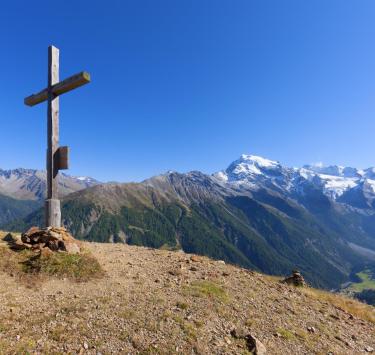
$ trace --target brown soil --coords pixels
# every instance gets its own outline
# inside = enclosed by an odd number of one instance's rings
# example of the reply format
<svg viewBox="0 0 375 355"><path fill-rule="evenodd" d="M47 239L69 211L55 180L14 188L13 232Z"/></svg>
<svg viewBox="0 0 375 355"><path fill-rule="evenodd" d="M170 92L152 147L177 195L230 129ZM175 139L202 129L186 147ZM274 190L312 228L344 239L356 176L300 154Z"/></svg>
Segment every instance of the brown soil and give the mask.
<svg viewBox="0 0 375 355"><path fill-rule="evenodd" d="M276 279L205 258L174 252L113 244L84 243L84 248L89 249L105 270L105 277L84 283L44 276L44 280L33 287L28 286L8 270L0 270L0 354L24 353L53 354L65 353L116 354L249 354L245 338L232 336L242 332L256 337L265 345L268 354L360 354L375 348L375 325L370 319L375 309L352 302L342 302L338 296L333 305L330 299L316 292L279 283ZM0 243L0 248L6 248L5 243Z"/></svg>

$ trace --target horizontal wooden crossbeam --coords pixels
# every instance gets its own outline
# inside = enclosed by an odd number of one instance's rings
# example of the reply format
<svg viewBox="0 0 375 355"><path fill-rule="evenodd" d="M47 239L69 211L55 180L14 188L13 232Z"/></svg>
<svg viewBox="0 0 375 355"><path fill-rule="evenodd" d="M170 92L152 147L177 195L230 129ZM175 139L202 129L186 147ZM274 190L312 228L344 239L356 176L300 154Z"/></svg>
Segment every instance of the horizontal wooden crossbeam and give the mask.
<svg viewBox="0 0 375 355"><path fill-rule="evenodd" d="M87 72L81 72L74 75L52 86L52 93L56 96L63 94L76 88L86 84L90 82L90 74ZM25 105L29 106L33 106L47 100L48 98L48 89L45 89L40 92L32 95L24 99Z"/></svg>

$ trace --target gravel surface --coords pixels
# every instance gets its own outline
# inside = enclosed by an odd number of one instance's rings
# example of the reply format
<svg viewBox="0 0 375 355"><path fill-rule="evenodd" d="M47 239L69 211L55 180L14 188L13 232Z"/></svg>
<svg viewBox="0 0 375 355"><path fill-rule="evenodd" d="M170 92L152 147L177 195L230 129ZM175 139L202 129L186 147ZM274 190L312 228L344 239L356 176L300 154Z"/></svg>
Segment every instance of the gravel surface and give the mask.
<svg viewBox="0 0 375 355"><path fill-rule="evenodd" d="M279 283L270 277L205 258L181 253L116 244L83 243L84 247L96 257L106 272L105 277L84 283L79 283L49 277L30 286L20 281L18 277L5 271L0 271L0 354L22 353L53 354L206 354L250 354L251 348L248 341L250 335L262 343L269 354L351 354L370 353L375 346L375 325L343 310L323 300L315 299L301 289Z"/></svg>

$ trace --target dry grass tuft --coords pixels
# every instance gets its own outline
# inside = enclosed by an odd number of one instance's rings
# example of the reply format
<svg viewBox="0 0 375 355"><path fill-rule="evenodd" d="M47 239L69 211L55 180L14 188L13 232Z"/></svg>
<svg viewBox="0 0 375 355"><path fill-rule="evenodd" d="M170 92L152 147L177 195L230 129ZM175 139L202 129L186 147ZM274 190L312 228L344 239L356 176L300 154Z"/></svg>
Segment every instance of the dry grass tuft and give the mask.
<svg viewBox="0 0 375 355"><path fill-rule="evenodd" d="M11 251L8 247L6 243L0 243L0 270L11 274L20 272L22 269L22 267L20 263L25 260L30 255L27 251L23 251L16 253Z"/></svg>
<svg viewBox="0 0 375 355"><path fill-rule="evenodd" d="M315 299L318 300L327 302L361 319L375 323L375 307L370 306L353 299L341 295L328 292L311 288L300 288L301 291Z"/></svg>
<svg viewBox="0 0 375 355"><path fill-rule="evenodd" d="M278 282L282 281L285 277L272 275L262 274L262 275L266 280L274 282Z"/></svg>
<svg viewBox="0 0 375 355"><path fill-rule="evenodd" d="M60 278L68 278L77 282L83 282L94 278L98 278L104 276L104 272L99 262L90 253L86 252L79 254L69 254L62 252L56 253L52 253L48 255L40 255L28 250L18 251L11 251L6 243L0 241L0 270L12 276L17 277L27 285L33 285L44 280L41 276L52 276Z"/></svg>
<svg viewBox="0 0 375 355"><path fill-rule="evenodd" d="M186 290L189 294L195 297L207 297L209 298L218 300L222 302L226 303L230 300L226 292L222 287L222 286L210 281L194 281Z"/></svg>
<svg viewBox="0 0 375 355"><path fill-rule="evenodd" d="M283 338L287 340L291 340L295 338L295 335L290 331L284 328L278 328L277 331L281 336Z"/></svg>
<svg viewBox="0 0 375 355"><path fill-rule="evenodd" d="M97 260L91 255L87 253L79 254L54 253L44 256L34 256L30 258L23 263L23 268L26 273L46 275L62 278L66 277L78 282L87 281L91 279L103 276L104 272Z"/></svg>

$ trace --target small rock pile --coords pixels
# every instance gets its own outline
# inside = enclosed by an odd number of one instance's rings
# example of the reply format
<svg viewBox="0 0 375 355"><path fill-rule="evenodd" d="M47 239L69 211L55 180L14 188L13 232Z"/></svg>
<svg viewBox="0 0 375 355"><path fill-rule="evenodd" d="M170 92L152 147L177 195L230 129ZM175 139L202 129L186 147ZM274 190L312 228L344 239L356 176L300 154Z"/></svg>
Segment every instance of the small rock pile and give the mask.
<svg viewBox="0 0 375 355"><path fill-rule="evenodd" d="M232 337L236 338L237 339L243 339L246 341L246 345L248 349L251 354L262 355L266 355L267 351L264 345L260 341L260 340L255 337L245 330L243 329L233 329L231 332Z"/></svg>
<svg viewBox="0 0 375 355"><path fill-rule="evenodd" d="M306 287L307 285L307 284L304 278L298 270L294 270L291 276L288 277L281 281L284 283L298 287Z"/></svg>
<svg viewBox="0 0 375 355"><path fill-rule="evenodd" d="M78 254L81 252L81 248L80 244L65 228L49 227L41 229L37 227L32 227L26 232L22 234L20 238L16 236L8 235L3 239L9 243L11 249L16 250L22 250L27 249L44 252L66 252L70 254Z"/></svg>

